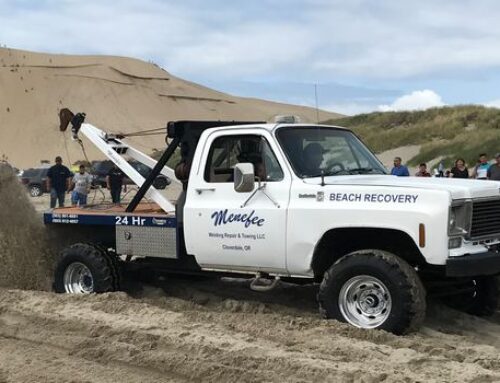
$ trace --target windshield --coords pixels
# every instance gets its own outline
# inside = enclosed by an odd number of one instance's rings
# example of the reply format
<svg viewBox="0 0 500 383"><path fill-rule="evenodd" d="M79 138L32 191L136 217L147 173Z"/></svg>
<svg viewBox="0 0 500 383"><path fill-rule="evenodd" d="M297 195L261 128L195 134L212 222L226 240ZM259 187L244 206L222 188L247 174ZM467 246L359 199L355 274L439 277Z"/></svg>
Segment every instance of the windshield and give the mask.
<svg viewBox="0 0 500 383"><path fill-rule="evenodd" d="M335 128L312 126L290 126L277 129L277 138L297 175L302 178L337 175L356 174L387 174L386 170L380 162L352 132Z"/></svg>

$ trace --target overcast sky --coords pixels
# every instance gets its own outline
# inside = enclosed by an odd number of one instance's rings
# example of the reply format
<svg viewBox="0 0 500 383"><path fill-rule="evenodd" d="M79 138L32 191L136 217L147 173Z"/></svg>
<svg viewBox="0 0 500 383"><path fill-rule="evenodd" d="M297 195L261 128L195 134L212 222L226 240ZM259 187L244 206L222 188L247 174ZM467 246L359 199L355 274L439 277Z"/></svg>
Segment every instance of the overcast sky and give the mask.
<svg viewBox="0 0 500 383"><path fill-rule="evenodd" d="M116 1L94 0L0 0L0 44L15 48L54 53L120 55L154 61L174 75L234 94L315 106L314 84L317 84L318 101L321 108L348 114L381 110L410 109L441 105L471 103L500 106L500 0L421 0L417 1L391 0L256 0L252 1L194 0L173 1L161 0L132 0Z"/></svg>

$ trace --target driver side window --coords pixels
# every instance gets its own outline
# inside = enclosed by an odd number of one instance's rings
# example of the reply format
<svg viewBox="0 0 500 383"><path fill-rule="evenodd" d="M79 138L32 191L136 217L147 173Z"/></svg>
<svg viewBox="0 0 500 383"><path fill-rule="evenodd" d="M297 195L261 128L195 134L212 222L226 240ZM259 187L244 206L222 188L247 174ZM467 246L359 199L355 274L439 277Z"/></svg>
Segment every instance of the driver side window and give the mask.
<svg viewBox="0 0 500 383"><path fill-rule="evenodd" d="M261 182L271 182L283 180L283 172L279 164L277 159L265 138L257 135L234 135L218 137L213 142L208 157L204 175L205 181L212 183L220 183L233 182L233 174L234 168L237 163L253 163L255 176L260 178Z"/></svg>

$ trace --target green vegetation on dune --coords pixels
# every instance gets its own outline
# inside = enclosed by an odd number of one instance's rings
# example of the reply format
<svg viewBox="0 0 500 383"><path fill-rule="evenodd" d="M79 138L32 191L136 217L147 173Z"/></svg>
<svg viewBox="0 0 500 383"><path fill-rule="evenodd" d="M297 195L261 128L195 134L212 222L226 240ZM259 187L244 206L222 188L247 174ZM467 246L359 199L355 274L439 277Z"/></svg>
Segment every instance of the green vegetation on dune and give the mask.
<svg viewBox="0 0 500 383"><path fill-rule="evenodd" d="M386 112L379 112L364 114L327 121L326 123L350 128L360 136L369 147L377 153L408 145L421 145L421 152L413 158L407 160L410 165L415 165L421 162L427 162L442 156L446 167L450 167L457 157L463 157L468 164L474 164L479 153L486 152L491 157L500 150L500 109L473 105L433 108L424 111Z"/></svg>

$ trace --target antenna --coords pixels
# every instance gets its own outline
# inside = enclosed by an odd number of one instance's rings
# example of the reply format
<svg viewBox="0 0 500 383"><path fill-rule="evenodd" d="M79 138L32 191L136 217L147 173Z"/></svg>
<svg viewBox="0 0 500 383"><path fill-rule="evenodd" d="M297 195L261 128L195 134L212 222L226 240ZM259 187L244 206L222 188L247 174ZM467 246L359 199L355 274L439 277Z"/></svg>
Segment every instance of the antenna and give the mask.
<svg viewBox="0 0 500 383"><path fill-rule="evenodd" d="M317 88L317 84L315 83L314 85L315 101L316 112L317 122L319 125L319 112L318 103Z"/></svg>

